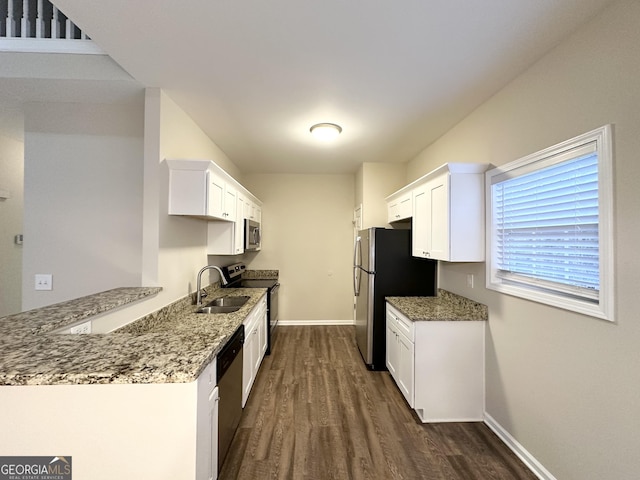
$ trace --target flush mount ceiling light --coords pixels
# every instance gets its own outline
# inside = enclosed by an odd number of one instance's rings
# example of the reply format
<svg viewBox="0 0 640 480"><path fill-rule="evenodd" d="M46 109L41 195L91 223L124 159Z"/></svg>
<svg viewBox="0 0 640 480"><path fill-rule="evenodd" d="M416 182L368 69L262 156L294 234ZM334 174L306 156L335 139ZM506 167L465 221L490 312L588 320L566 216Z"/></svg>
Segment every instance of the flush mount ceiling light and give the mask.
<svg viewBox="0 0 640 480"><path fill-rule="evenodd" d="M317 138L323 140L331 140L337 137L342 131L342 129L339 125L331 123L319 123L310 127L310 132Z"/></svg>

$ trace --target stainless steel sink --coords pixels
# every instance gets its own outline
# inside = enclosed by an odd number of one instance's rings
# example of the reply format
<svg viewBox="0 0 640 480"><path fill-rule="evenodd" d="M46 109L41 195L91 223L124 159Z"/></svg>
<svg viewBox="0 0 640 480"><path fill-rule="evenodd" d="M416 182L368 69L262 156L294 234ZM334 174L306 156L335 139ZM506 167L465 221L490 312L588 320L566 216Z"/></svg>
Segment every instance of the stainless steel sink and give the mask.
<svg viewBox="0 0 640 480"><path fill-rule="evenodd" d="M219 313L230 313L239 310L242 306L206 306L198 309L196 313L212 314Z"/></svg>
<svg viewBox="0 0 640 480"><path fill-rule="evenodd" d="M214 314L215 313L230 313L238 310L249 300L250 296L226 296L217 298L197 310L196 313Z"/></svg>
<svg viewBox="0 0 640 480"><path fill-rule="evenodd" d="M217 298L210 302L206 305L207 307L214 306L241 306L245 304L249 300L250 296L225 296Z"/></svg>

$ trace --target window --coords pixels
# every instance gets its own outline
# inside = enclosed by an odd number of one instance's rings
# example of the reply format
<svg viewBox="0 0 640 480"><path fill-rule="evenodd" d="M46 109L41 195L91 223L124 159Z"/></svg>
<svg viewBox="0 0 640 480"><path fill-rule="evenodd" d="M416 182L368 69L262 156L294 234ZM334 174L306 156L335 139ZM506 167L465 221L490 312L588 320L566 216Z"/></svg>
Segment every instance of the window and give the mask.
<svg viewBox="0 0 640 480"><path fill-rule="evenodd" d="M487 172L487 288L608 320L613 320L612 179L611 126L606 126Z"/></svg>

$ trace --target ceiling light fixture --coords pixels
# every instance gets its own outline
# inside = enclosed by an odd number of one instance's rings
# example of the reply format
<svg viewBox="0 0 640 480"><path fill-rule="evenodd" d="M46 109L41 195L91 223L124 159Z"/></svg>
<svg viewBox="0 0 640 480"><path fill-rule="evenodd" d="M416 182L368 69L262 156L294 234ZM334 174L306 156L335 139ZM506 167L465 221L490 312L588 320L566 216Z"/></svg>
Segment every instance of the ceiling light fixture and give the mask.
<svg viewBox="0 0 640 480"><path fill-rule="evenodd" d="M323 140L331 140L337 137L342 131L342 129L339 125L331 123L319 123L310 127L310 132L317 138Z"/></svg>

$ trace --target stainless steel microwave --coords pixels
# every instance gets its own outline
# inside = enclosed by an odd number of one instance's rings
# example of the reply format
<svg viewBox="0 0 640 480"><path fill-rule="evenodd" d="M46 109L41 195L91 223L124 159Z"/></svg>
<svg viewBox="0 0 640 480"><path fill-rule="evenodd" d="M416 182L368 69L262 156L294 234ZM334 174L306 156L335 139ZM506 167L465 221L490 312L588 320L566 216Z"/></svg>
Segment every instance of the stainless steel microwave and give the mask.
<svg viewBox="0 0 640 480"><path fill-rule="evenodd" d="M261 246L261 240L260 223L250 220L246 219L244 221L245 230L244 241L244 245L245 251L255 251L260 250Z"/></svg>

